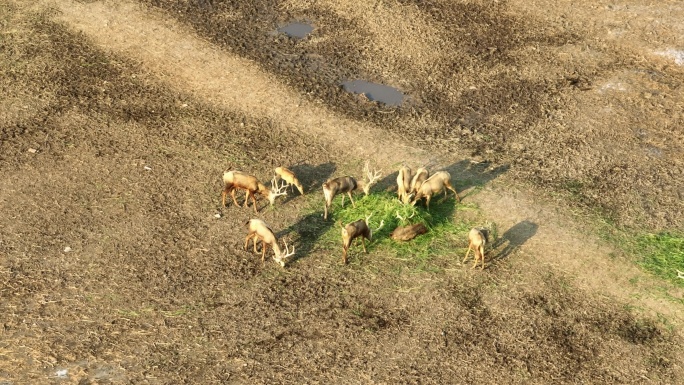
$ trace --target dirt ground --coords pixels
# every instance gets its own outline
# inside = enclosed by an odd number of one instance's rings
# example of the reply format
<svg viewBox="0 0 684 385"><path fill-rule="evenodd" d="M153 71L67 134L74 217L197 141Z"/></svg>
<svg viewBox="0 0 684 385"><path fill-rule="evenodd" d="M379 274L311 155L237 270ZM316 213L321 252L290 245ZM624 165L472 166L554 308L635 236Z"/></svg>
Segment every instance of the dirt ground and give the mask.
<svg viewBox="0 0 684 385"><path fill-rule="evenodd" d="M684 23L684 5L676 1L394 1L141 1L0 0L0 384L66 383L293 383L434 384L457 383L680 383L684 380L681 302L668 301L662 293L681 299L683 293L641 272L630 259L600 239L590 219L597 213L620 228L649 231L684 231ZM335 221L323 221L321 185L328 177L359 173L366 159L386 174L376 191L391 186L400 164L449 169L464 200L456 216L496 225L499 234L487 270L472 270L460 264L467 240L453 240L453 254L433 256L430 269L420 269L387 251L354 252L350 265L340 264L341 247L324 242ZM277 165L289 166L301 176L307 195L291 194L271 208L220 207L222 170L238 168L267 180ZM244 249L245 221L256 215L296 246L297 260L285 269ZM401 107L388 107L343 91L341 82L358 78L398 87L408 98ZM275 32L290 21L307 21L315 27L311 36L298 40Z"/></svg>

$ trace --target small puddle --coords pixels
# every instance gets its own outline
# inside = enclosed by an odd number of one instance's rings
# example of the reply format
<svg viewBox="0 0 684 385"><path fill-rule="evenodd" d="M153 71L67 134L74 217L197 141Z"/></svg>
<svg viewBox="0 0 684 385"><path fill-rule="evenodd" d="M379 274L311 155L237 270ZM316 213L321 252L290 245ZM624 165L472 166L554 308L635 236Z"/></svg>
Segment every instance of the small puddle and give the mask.
<svg viewBox="0 0 684 385"><path fill-rule="evenodd" d="M313 26L307 23L293 22L282 27L278 28L278 32L287 34L288 36L300 39L304 38L312 32L314 28Z"/></svg>
<svg viewBox="0 0 684 385"><path fill-rule="evenodd" d="M393 87L361 80L355 80L342 83L343 88L348 92L359 94L363 94L370 100L384 103L393 106L399 106L403 103L404 97L403 93Z"/></svg>

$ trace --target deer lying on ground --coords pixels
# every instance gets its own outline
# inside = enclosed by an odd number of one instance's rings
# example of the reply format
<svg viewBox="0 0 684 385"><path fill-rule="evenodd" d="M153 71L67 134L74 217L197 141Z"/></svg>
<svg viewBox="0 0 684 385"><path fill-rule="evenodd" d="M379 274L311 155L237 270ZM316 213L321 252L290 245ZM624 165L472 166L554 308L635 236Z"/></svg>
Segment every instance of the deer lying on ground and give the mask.
<svg viewBox="0 0 684 385"><path fill-rule="evenodd" d="M263 184L254 176L238 171L226 171L223 175L224 189L222 195L223 208L225 207L226 197L229 192L236 206L239 206L235 197L235 189L242 189L246 191L244 207L248 206L250 196L252 199L255 213L258 213L255 195L257 193L268 198L270 205L274 205L276 197L288 194L284 191L285 185L278 187L275 178L271 181L271 188L267 187Z"/></svg>
<svg viewBox="0 0 684 385"><path fill-rule="evenodd" d="M412 239L419 235L426 233L428 231L426 227L423 223L417 223L415 224L396 228L390 233L390 237L395 240L402 241L407 241ZM399 220L403 223L414 216L415 212L407 218L403 218L397 211L396 215Z"/></svg>
<svg viewBox="0 0 684 385"><path fill-rule="evenodd" d="M485 266L485 247L489 240L489 230L482 228L474 228L470 230L468 235L469 243L468 249L462 263L466 261L471 249L475 250L474 251L474 256L475 260L472 268L476 268L479 259L482 261L482 270Z"/></svg>
<svg viewBox="0 0 684 385"><path fill-rule="evenodd" d="M363 219L360 219L345 226L338 222L342 230L343 248L343 256L342 260L344 264L347 264L348 250L355 238L361 237L364 253L368 253L365 246L365 239L368 239L371 243L373 230L370 229L368 222L372 214ZM379 231L384 225L384 220L382 220L379 227L373 231Z"/></svg>
<svg viewBox="0 0 684 385"><path fill-rule="evenodd" d="M283 268L287 262L287 259L295 253L294 245L292 251L289 251L286 241L285 244L285 251L281 251L274 233L268 225L261 219L251 219L244 224L248 229L248 234L245 240L244 248L246 251L250 238L253 238L254 252L257 252L257 240L262 240L262 265L265 261L265 257L267 246L271 246L274 252L274 258Z"/></svg>
<svg viewBox="0 0 684 385"><path fill-rule="evenodd" d="M413 177L413 173L410 167L404 165L398 170L397 181L397 192L398 198L401 202L406 203L408 199L408 195L410 190L411 181Z"/></svg>
<svg viewBox="0 0 684 385"><path fill-rule="evenodd" d="M284 167L276 167L275 170L276 175L281 179L285 181L288 187L294 186L297 188L301 195L304 195L303 187L294 173L294 172Z"/></svg>
<svg viewBox="0 0 684 385"><path fill-rule="evenodd" d="M334 197L339 194L348 194L353 206L356 207L352 196L352 192L359 189L364 191L365 195L369 194L370 189L377 181L381 176L380 172L375 171L371 174L367 162L364 168L368 181L364 181L358 182L354 177L347 176L330 179L324 183L322 185L325 200L324 219L327 219L329 209L331 208ZM344 205L344 195L342 195L342 205Z"/></svg>
<svg viewBox="0 0 684 385"><path fill-rule="evenodd" d="M425 197L427 209L429 210L429 204L432 196L443 191L445 195L443 199L446 199L449 190L453 191L458 202L460 202L460 197L456 191L450 183L450 174L446 171L438 171L427 179L420 187L417 191L414 199L411 205L415 205L417 201Z"/></svg>

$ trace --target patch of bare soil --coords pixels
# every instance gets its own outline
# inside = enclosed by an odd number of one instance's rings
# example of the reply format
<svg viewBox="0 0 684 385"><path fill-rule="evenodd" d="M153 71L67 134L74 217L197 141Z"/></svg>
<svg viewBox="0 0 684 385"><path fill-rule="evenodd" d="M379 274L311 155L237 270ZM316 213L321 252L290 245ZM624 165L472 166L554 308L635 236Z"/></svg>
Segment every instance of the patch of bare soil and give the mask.
<svg viewBox="0 0 684 385"><path fill-rule="evenodd" d="M545 220L544 208L529 202L529 193L499 191L496 178L536 176L539 185L559 187L554 176L574 164L572 159L529 167L546 147L528 138L554 143L565 135L562 103L584 94L585 77L559 80L567 68L538 77L555 63L522 66L534 51L549 59L552 51L588 44L579 31L522 19L509 4L457 3L454 10L441 3L314 3L149 2L160 8L150 11L131 3L58 1L33 5L0 0L0 180L0 331L0 381L7 383L455 383L678 383L682 377L681 336L661 320L627 309L611 276L601 291L598 279L585 286L581 266L567 267L549 262L587 252L586 263L596 262L607 250L572 244L573 226ZM462 243L444 262L445 272L406 271L392 255L359 255L350 266L339 265L340 250L319 248L317 241L335 223L321 219L322 199L314 196L328 176L359 172L361 161L370 157L384 168L402 160L442 165L462 176L458 189L487 185L479 200L487 216L502 218L496 260L484 272L461 269ZM241 167L267 180L276 164L292 166L303 180L307 196L292 195L272 209L262 208L258 215L297 246L299 259L286 270L243 249L244 222L255 215L251 209L220 206L220 174L226 167ZM337 85L346 76L382 80L403 88L412 97L407 107L391 111L342 92ZM315 20L319 35L298 42L268 32L293 17ZM640 218L640 224L676 226L678 218L652 216L637 206L624 223ZM457 154L466 149L498 163L492 166L474 165ZM608 208L626 198L616 189L614 197L583 202ZM633 165L644 172L658 170L658 162ZM681 203L664 200L653 204L676 211ZM451 158L428 148L456 149ZM493 204L498 199L512 209L506 213ZM589 194L595 186L582 185L577 194ZM611 69L594 73L591 84ZM414 144L405 146L390 130ZM665 321L678 322L673 309ZM554 125L556 135L540 129ZM190 27L208 40L197 39Z"/></svg>

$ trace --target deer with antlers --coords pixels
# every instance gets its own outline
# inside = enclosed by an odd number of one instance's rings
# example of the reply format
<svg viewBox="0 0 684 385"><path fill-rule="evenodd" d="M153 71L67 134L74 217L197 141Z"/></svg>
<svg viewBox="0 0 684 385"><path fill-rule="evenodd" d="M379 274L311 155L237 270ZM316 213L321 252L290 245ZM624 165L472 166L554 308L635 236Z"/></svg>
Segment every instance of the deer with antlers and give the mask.
<svg viewBox="0 0 684 385"><path fill-rule="evenodd" d="M322 184L325 199L324 218L326 220L328 216L328 212L331 208L334 197L339 194L348 194L353 206L356 207L352 196L352 192L358 190L363 190L365 195L369 194L371 188L377 181L381 177L381 173L375 170L371 174L368 162L364 165L364 172L368 180L358 181L354 178L350 176L347 176L330 179ZM342 195L342 205L344 205L344 195Z"/></svg>
<svg viewBox="0 0 684 385"><path fill-rule="evenodd" d="M474 228L470 230L468 235L469 243L468 249L462 263L466 261L471 249L474 250L474 256L475 260L472 268L476 267L479 260L481 260L483 270L485 266L485 247L489 240L489 230L482 228Z"/></svg>
<svg viewBox="0 0 684 385"><path fill-rule="evenodd" d="M254 252L257 252L257 241L261 239L262 245L262 265L265 261L265 257L267 246L271 246L274 252L274 260L284 267L290 257L294 255L295 251L294 245L291 252L288 248L286 241L285 244L285 251L281 251L274 233L270 227L261 219L251 219L244 224L248 229L248 234L245 240L244 248L246 251L250 238L253 239Z"/></svg>
<svg viewBox="0 0 684 385"><path fill-rule="evenodd" d="M301 195L304 195L303 187L302 185L296 176L294 172L287 168L283 167L276 167L275 170L276 177L285 181L287 186L290 187L294 186L297 188Z"/></svg>
<svg viewBox="0 0 684 385"><path fill-rule="evenodd" d="M390 233L390 237L395 240L400 241L407 241L412 239L419 235L424 234L428 231L427 227L422 223L416 223L416 224L404 226L399 226ZM395 212L397 217L401 223L407 223L409 219L416 215L414 211L409 217L405 218L400 215L399 212Z"/></svg>
<svg viewBox="0 0 684 385"><path fill-rule="evenodd" d="M344 264L347 264L348 251L354 239L361 237L364 253L368 253L365 246L365 240L372 241L372 233L381 229L384 225L384 220L382 220L378 228L374 230L371 230L368 222L372 214L370 214L364 219L360 219L345 226L342 226L341 222L338 223L342 230L343 248L343 255L342 260Z"/></svg>
<svg viewBox="0 0 684 385"><path fill-rule="evenodd" d="M438 171L424 181L417 190L415 197L411 204L415 205L418 201L424 197L426 198L426 206L429 211L429 204L432 196L443 191L445 195L443 199L446 199L449 190L453 191L456 198L460 203L460 198L458 194L451 184L450 181L451 175L446 171Z"/></svg>
<svg viewBox="0 0 684 385"><path fill-rule="evenodd" d="M252 198L255 213L258 213L255 194L259 194L268 198L271 206L275 203L275 199L279 196L286 195L285 185L278 186L274 178L271 182L271 188L267 187L263 184L254 176L238 171L226 171L223 175L224 189L222 195L223 208L226 206L226 196L230 194L236 206L239 206L235 197L235 189L242 189L246 191L244 207L248 207L249 198Z"/></svg>

